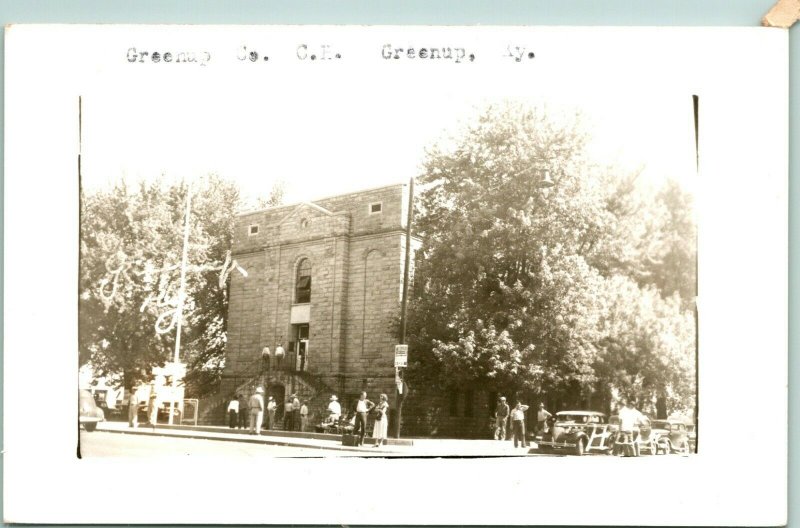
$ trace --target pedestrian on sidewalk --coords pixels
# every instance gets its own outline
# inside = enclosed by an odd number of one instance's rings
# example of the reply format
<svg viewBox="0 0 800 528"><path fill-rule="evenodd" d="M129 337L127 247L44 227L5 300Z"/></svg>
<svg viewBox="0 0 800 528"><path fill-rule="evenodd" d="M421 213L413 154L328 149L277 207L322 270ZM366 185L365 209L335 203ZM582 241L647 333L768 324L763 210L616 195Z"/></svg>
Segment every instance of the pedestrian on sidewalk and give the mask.
<svg viewBox="0 0 800 528"><path fill-rule="evenodd" d="M374 447L378 448L386 441L388 430L388 408L389 410L388 397L386 394L381 394L379 403L375 407L376 413L376 417L373 429L373 436L375 439Z"/></svg>
<svg viewBox="0 0 800 528"><path fill-rule="evenodd" d="M255 392L251 397L249 401L250 423L250 427L249 434L254 434L261 435L261 430L263 418L264 404L263 395L264 391L262 387L258 387Z"/></svg>
<svg viewBox="0 0 800 528"><path fill-rule="evenodd" d="M227 410L229 417L229 428L234 429L237 427L239 420L238 421L239 407L239 401L238 397L234 394L229 402Z"/></svg>
<svg viewBox="0 0 800 528"><path fill-rule="evenodd" d="M293 423L292 400L291 395L284 405L284 425L283 423L284 430L289 431L293 430Z"/></svg>
<svg viewBox="0 0 800 528"><path fill-rule="evenodd" d="M336 423L341 416L342 411L341 406L336 395L331 395L330 400L328 407L329 419L327 420L331 423Z"/></svg>
<svg viewBox="0 0 800 528"><path fill-rule="evenodd" d="M511 411L511 416L514 440L514 448L518 447L518 441L520 442L522 447L528 447L525 431L525 427L524 423L525 417L524 413L529 407L528 405L524 405L519 401L517 401L514 409Z"/></svg>
<svg viewBox="0 0 800 528"><path fill-rule="evenodd" d="M308 411L307 402L304 400L299 410L300 416L300 421L301 425L300 428L301 432L305 432L307 430L308 416Z"/></svg>
<svg viewBox="0 0 800 528"><path fill-rule="evenodd" d="M135 389L131 388L129 392L128 411L128 415L129 427L136 428L138 425L138 420L139 400Z"/></svg>
<svg viewBox="0 0 800 528"><path fill-rule="evenodd" d="M238 397L239 406L238 413L238 428L243 430L247 428L248 424L249 411L248 402L248 398L245 397L244 394L239 394Z"/></svg>
<svg viewBox="0 0 800 528"><path fill-rule="evenodd" d="M537 413L537 423L536 434L542 436L547 430L547 420L553 415L545 409L544 403L539 403L539 409Z"/></svg>
<svg viewBox="0 0 800 528"><path fill-rule="evenodd" d="M277 405L273 397L269 396L267 405L268 427L269 431L274 429L274 423L276 412Z"/></svg>
<svg viewBox="0 0 800 528"><path fill-rule="evenodd" d="M621 450L624 456L639 456L636 434L638 426L643 422L643 416L628 399L621 399L622 407L619 412L619 419L620 423L618 437L613 451L620 452L619 446L623 447Z"/></svg>
<svg viewBox="0 0 800 528"><path fill-rule="evenodd" d="M261 368L261 374L269 370L270 363L271 357L271 352L269 347L265 346L262 350L261 359L262 357Z"/></svg>
<svg viewBox="0 0 800 528"><path fill-rule="evenodd" d="M510 409L504 396L499 396L498 403L495 412L496 425L494 438L497 440L505 440L506 434L506 428L508 417L510 413Z"/></svg>
<svg viewBox="0 0 800 528"><path fill-rule="evenodd" d="M299 431L301 426L301 416L300 412L301 404L296 394L292 394L292 410L293 418L292 416L293 425L292 430Z"/></svg>
<svg viewBox="0 0 800 528"><path fill-rule="evenodd" d="M362 391L359 398L356 402L355 409L355 419L353 435L357 436L356 445L359 446L363 446L364 437L366 433L367 417L368 413L375 407L374 403L367 399L367 393Z"/></svg>
<svg viewBox="0 0 800 528"><path fill-rule="evenodd" d="M156 427L157 421L158 403L158 399L157 392L155 388L155 385L151 385L151 388L148 401L148 417L149 423L153 429Z"/></svg>

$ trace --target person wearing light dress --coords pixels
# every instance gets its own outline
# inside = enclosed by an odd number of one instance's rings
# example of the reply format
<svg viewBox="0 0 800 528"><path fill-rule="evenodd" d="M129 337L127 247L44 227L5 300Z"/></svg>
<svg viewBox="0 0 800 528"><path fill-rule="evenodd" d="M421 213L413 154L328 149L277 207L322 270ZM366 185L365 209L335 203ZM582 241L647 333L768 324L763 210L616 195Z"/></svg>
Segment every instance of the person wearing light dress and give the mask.
<svg viewBox="0 0 800 528"><path fill-rule="evenodd" d="M388 396L385 394L380 394L380 402L374 407L377 414L374 425L373 434L375 441L374 447L378 448L381 444L386 442L388 427Z"/></svg>

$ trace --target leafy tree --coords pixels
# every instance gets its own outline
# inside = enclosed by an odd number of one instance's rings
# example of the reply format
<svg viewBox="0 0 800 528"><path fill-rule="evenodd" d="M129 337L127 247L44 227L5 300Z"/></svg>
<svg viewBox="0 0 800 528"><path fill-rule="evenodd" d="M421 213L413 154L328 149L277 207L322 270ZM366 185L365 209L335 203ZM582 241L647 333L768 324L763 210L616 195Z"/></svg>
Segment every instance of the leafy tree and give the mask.
<svg viewBox="0 0 800 528"><path fill-rule="evenodd" d="M82 196L79 332L80 365L90 363L98 375L121 375L126 388L150 376L150 368L171 360L175 341L174 317L179 278L183 238L184 212L188 187L183 183L167 186L162 183L143 183L133 189L123 182L111 189ZM193 186L185 305L181 353L181 360L188 364L187 387L195 394L207 392L218 378L224 355L227 302L225 279L232 265L226 257L232 240L234 212L238 202L238 190L231 183L212 175Z"/></svg>
<svg viewBox="0 0 800 528"><path fill-rule="evenodd" d="M612 168L594 165L586 156L587 137L575 112L510 103L487 109L453 141L430 152L425 165L416 227L426 242L417 263L415 290L408 318L413 354L409 377L454 386L468 381L492 385L501 391L534 390L571 405L589 401L599 389L604 400L612 390L631 390L636 386L628 378L646 379L646 390L673 391L675 401L688 399L689 362L692 348L671 346L693 334L693 322L680 303L688 275L672 272L674 266L691 266L693 240L686 240L692 232L691 214L672 210L687 204L679 189L669 186L651 201L637 183L637 174L619 174ZM553 181L552 189L541 187L546 178ZM641 312L652 314L644 326Z"/></svg>

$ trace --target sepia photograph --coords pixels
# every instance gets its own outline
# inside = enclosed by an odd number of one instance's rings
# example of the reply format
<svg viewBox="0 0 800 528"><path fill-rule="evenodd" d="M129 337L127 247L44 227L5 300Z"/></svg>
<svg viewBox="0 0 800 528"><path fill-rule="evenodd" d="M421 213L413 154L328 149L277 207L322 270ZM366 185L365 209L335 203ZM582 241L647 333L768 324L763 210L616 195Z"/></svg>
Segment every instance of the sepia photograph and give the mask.
<svg viewBox="0 0 800 528"><path fill-rule="evenodd" d="M86 487L103 475L122 487L156 486L165 502L151 509L119 508L111 484L94 510L77 512L65 505L15 519L36 520L70 510L59 522L372 523L390 521L379 502L351 505L352 489L400 498L396 523L607 524L757 524L779 510L781 445L763 460L737 451L758 439L754 430L729 440L733 422L751 411L772 422L785 410L785 348L781 349L780 272L784 131L774 125L786 98L773 97L773 113L742 103L733 114L728 74L708 72L719 51L703 47L708 32L544 28L216 27L44 27L12 29L9 68L20 73L5 94L14 135L6 147L13 174L45 174L54 206L17 209L20 220L36 213L36 228L10 241L29 255L19 277L45 265L40 281L63 276L50 291L64 311L49 330L39 326L39 307L14 311L24 320L9 336L37 335L59 343L52 351L7 354L15 378L48 361L60 403L46 454L33 439L11 444L10 471L22 471L24 460L49 461ZM22 51L58 41L97 54L81 58L69 83L57 88L21 64ZM766 476L749 515L720 471L734 462ZM780 41L732 31L718 38L759 49L780 49ZM740 504L714 518L702 515L703 496ZM33 480L9 492L22 511L31 512ZM639 482L624 513L614 506L622 482ZM30 114L45 103L54 126L35 129ZM778 57L759 66L765 79L781 79ZM752 82L736 93L773 94L772 84ZM764 283L754 288L741 273L756 262ZM745 150L729 119L756 133ZM440 490L464 511L439 511ZM520 504L493 517L495 500ZM670 504L683 504L659 519L651 513ZM35 149L38 142L57 145L47 157ZM7 423L33 423L13 409ZM758 361L742 360L758 349ZM225 501L246 501L238 510Z"/></svg>
<svg viewBox="0 0 800 528"><path fill-rule="evenodd" d="M700 100L688 94L664 96L657 112L646 99L570 101L544 97L407 101L375 114L371 105L305 104L305 109L282 113L276 106L208 100L203 110L182 98L138 99L122 106L119 98L79 97L81 130L80 391L91 409L81 413L80 457L161 451L174 440L176 454L187 450L186 437L230 441L203 445L222 456L237 442L267 445L274 456L359 456L688 455L697 449L696 329L695 114ZM196 157L191 150L204 143L212 153ZM345 117L351 133L334 135ZM354 161L366 148L369 159ZM641 137L660 139L646 146Z"/></svg>

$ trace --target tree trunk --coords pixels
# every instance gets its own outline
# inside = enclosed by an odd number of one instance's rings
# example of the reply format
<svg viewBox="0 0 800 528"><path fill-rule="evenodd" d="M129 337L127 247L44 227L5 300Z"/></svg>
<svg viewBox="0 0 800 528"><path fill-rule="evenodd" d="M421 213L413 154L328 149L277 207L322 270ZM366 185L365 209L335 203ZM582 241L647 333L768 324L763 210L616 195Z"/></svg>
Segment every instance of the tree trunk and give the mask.
<svg viewBox="0 0 800 528"><path fill-rule="evenodd" d="M666 397L662 395L658 395L656 402L656 413L657 419L667 419L667 406Z"/></svg>

